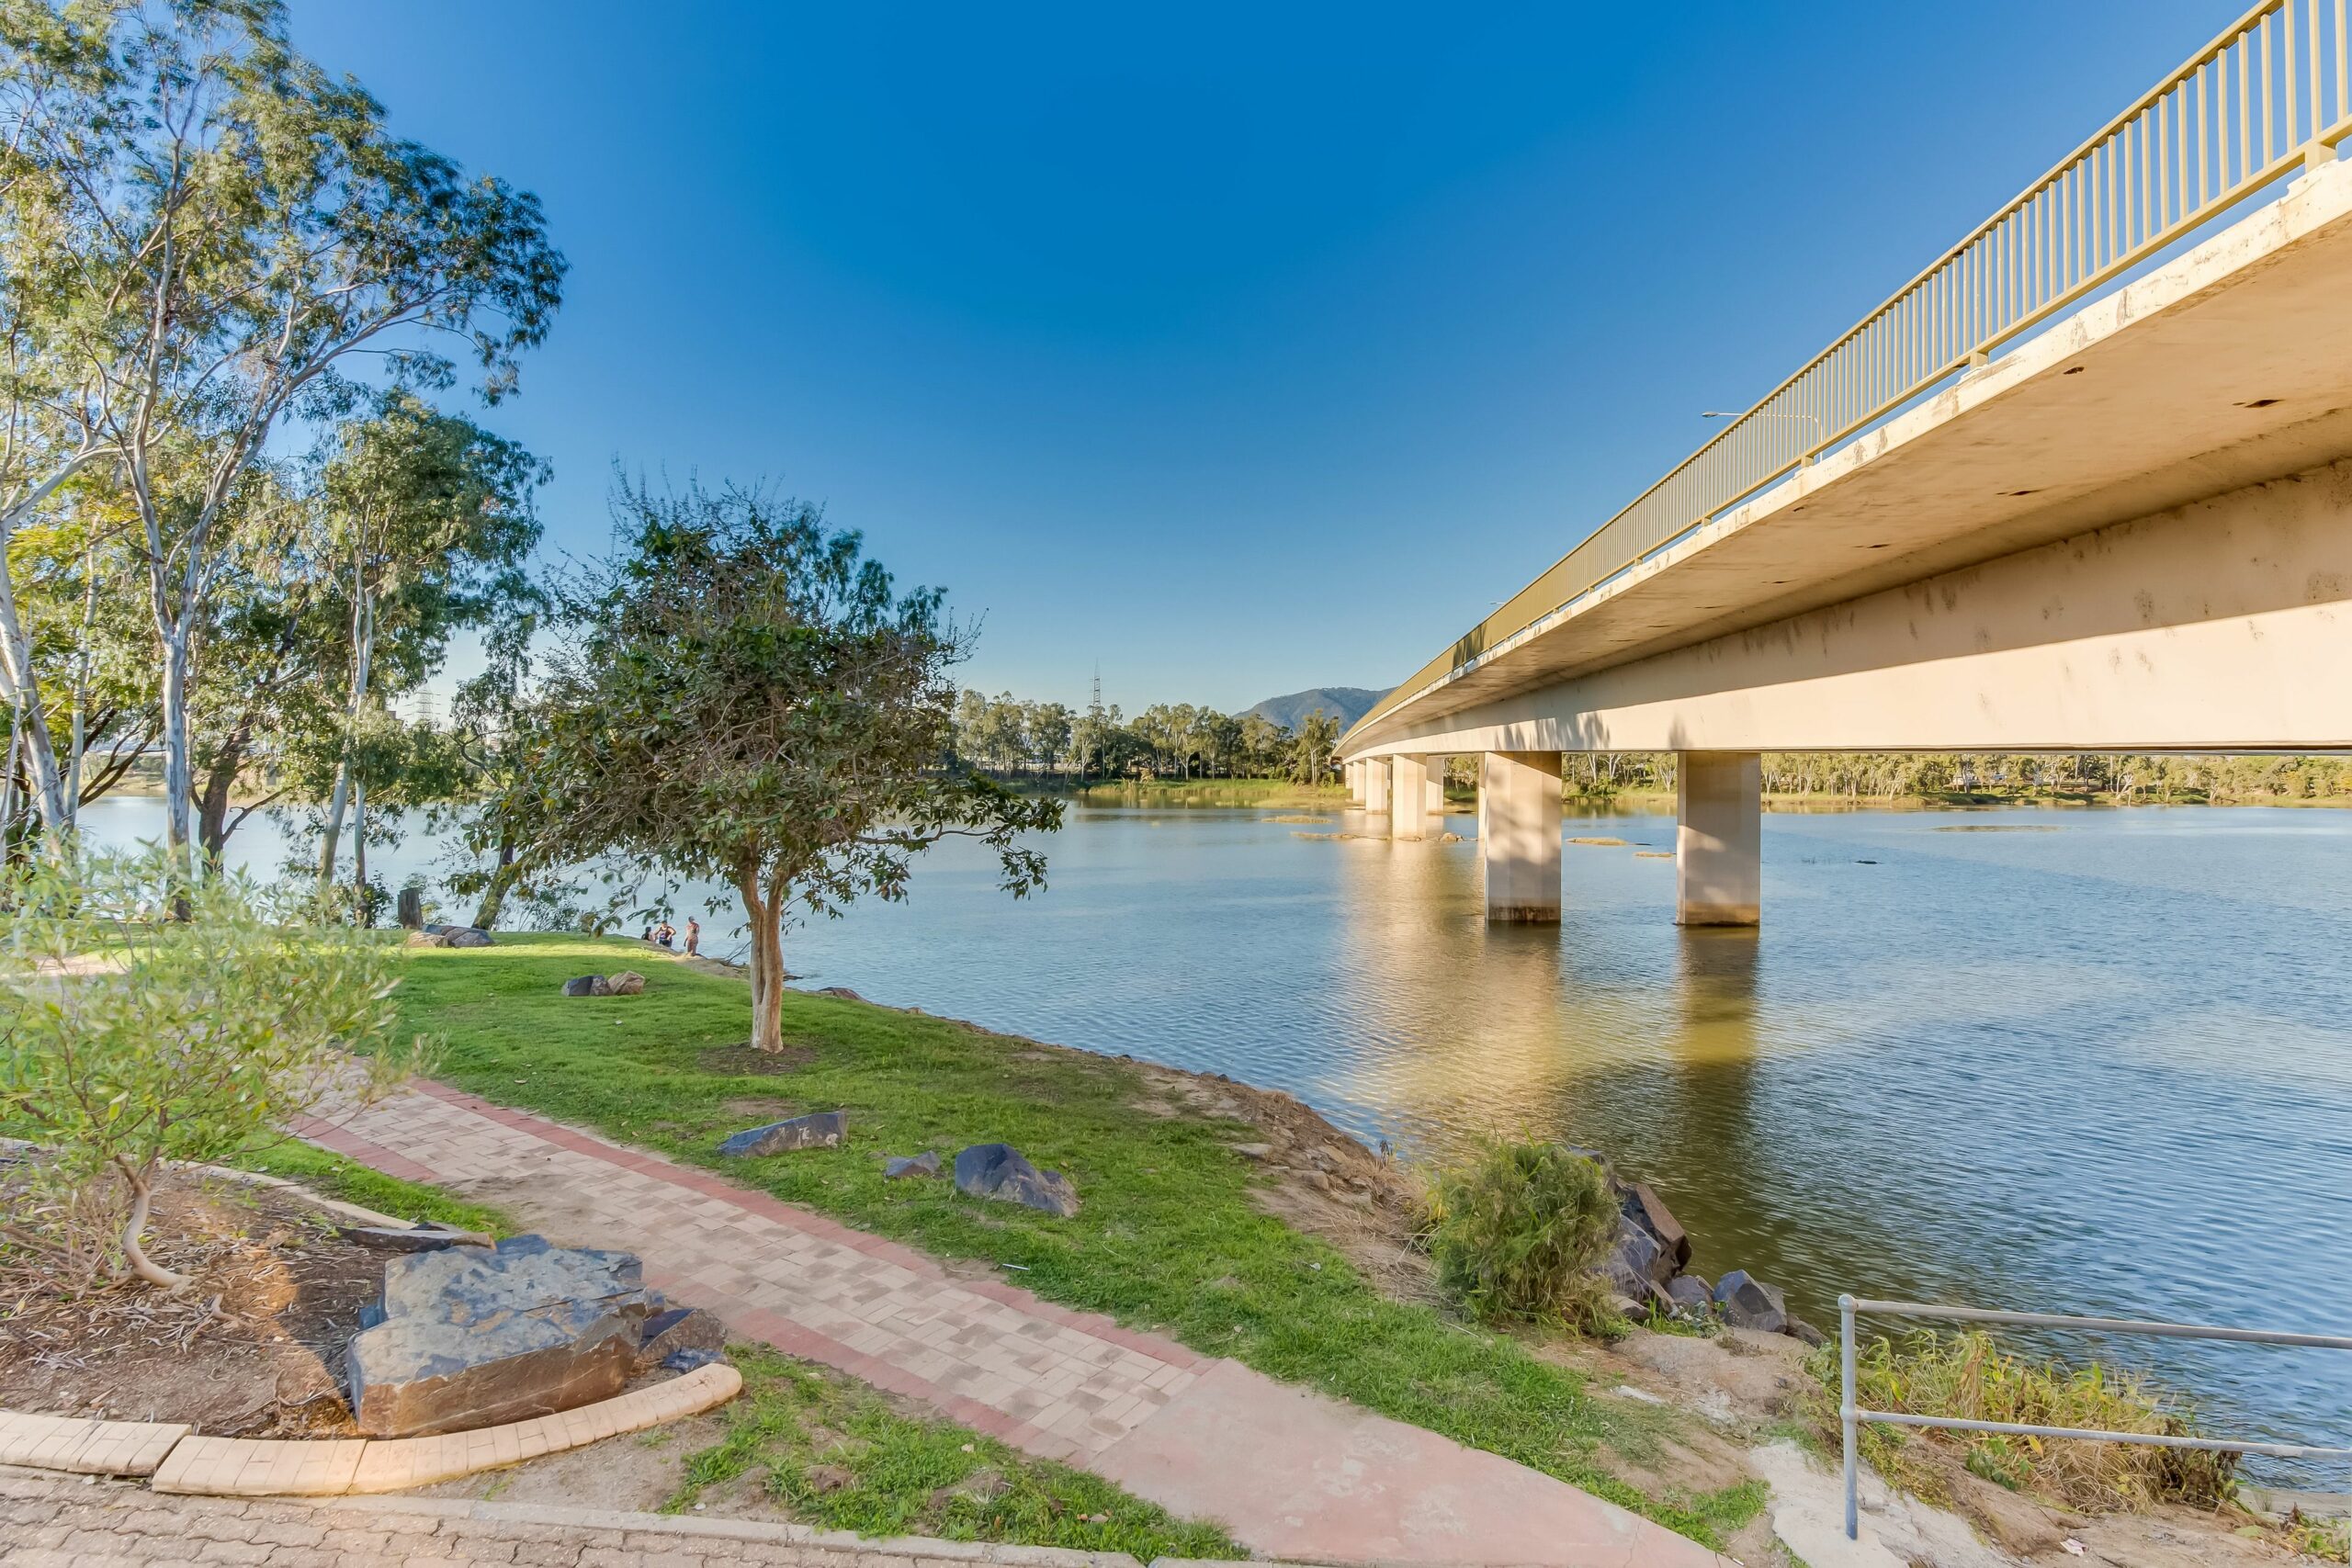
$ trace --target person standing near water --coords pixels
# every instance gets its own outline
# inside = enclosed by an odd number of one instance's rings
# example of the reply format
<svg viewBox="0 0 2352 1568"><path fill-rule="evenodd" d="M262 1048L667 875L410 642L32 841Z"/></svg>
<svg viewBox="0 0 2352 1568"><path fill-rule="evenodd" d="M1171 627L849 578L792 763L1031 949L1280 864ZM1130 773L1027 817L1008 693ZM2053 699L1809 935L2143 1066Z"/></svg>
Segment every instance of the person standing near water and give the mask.
<svg viewBox="0 0 2352 1568"><path fill-rule="evenodd" d="M698 956L699 926L697 919L690 916L685 928L684 952L686 956Z"/></svg>

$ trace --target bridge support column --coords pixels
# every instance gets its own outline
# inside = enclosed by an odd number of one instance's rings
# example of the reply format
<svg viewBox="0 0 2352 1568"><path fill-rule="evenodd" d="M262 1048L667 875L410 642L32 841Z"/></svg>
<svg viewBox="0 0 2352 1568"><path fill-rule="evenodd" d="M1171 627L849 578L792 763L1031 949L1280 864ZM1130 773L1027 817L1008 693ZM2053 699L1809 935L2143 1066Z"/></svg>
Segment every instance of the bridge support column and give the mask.
<svg viewBox="0 0 2352 1568"><path fill-rule="evenodd" d="M1684 751L1678 755L1677 924L1688 926L1756 926L1760 920L1760 754L1753 752Z"/></svg>
<svg viewBox="0 0 2352 1568"><path fill-rule="evenodd" d="M1352 801L1361 806L1363 796L1363 765L1361 761L1351 761L1343 763L1343 780Z"/></svg>
<svg viewBox="0 0 2352 1568"><path fill-rule="evenodd" d="M1427 812L1442 817L1446 805L1444 779L1448 759L1443 755L1427 757Z"/></svg>
<svg viewBox="0 0 2352 1568"><path fill-rule="evenodd" d="M1364 788L1362 803L1364 810L1372 814L1384 814L1389 811L1390 760L1385 756L1367 759L1364 762Z"/></svg>
<svg viewBox="0 0 2352 1568"><path fill-rule="evenodd" d="M1422 756L1405 754L1393 757L1392 803L1390 837L1395 840L1418 840L1425 838L1428 759Z"/></svg>
<svg viewBox="0 0 2352 1568"><path fill-rule="evenodd" d="M1482 758L1479 831L1484 866L1487 920L1503 923L1557 923L1561 910L1562 757L1557 751L1487 752Z"/></svg>

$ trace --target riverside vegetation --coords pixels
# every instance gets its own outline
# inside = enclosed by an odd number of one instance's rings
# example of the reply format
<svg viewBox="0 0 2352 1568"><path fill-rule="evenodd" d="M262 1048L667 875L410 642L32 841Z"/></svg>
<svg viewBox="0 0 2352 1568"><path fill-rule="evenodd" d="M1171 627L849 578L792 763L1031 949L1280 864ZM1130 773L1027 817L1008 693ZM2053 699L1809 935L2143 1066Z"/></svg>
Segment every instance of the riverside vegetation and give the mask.
<svg viewBox="0 0 2352 1568"><path fill-rule="evenodd" d="M405 1024L440 1036L439 1077L472 1092L601 1130L935 1254L1017 1267L1021 1283L1046 1297L1158 1332L1527 1464L1718 1547L1761 1508L1762 1488L1750 1481L1711 1491L1639 1490L1606 1468L1606 1454L1657 1455L1656 1413L1590 1394L1580 1373L1424 1303L1392 1298L1331 1243L1291 1226L1260 1204L1264 1177L1233 1145L1256 1135L1249 1123L1158 1104L1141 1066L843 998L787 991L782 998L782 1053L746 1049L747 995L740 980L680 965L653 966L643 1004L616 1012L566 1001L559 987L573 974L645 961L641 945L551 933L503 936L493 949L413 951L398 1000ZM960 1201L945 1184L887 1182L878 1155L988 1140L1011 1142L1040 1164L1069 1171L1087 1196L1080 1214L1066 1220ZM751 1116L847 1108L851 1132L842 1147L722 1166L716 1146Z"/></svg>
<svg viewBox="0 0 2352 1568"><path fill-rule="evenodd" d="M651 966L647 1006L610 1012L565 1002L559 984L583 969L645 963L641 945L553 933L507 936L488 951L414 950L399 998L404 1023L442 1037L440 1076L466 1089L646 1145L937 1255L1010 1266L1038 1294L1160 1333L1515 1460L1618 1502L1718 1549L1761 1523L1765 1484L1735 1470L1684 1464L1707 1423L1599 1392L1645 1364L1598 1347L1632 1326L1709 1337L1713 1325L1613 1322L1577 1304L1603 1217L1598 1167L1551 1145L1500 1144L1378 1224L1425 1241L1415 1279L1448 1280L1464 1310L1384 1273L1362 1250L1281 1218L1251 1145L1258 1128L1195 1103L1171 1103L1159 1077L1185 1076L839 997L787 991L779 1055L744 1047L745 994L739 979L679 964ZM1983 1517L1960 1483L2014 1491L2085 1517L2152 1506L2170 1511L2150 1528L2229 1533L2260 1527L2227 1504L2231 1463L2052 1443L2018 1453L1965 1439L1874 1433L1871 1453L1896 1483ZM2005 1355L1988 1342L1915 1341L1865 1348L1875 1398L1901 1408L1970 1416L1996 1412L2151 1432L2191 1430L2190 1419L2160 1393L2100 1367L2066 1371ZM961 1201L943 1184L887 1182L881 1154L1000 1138L1076 1179L1088 1201L1071 1220ZM845 1145L757 1162L720 1161L718 1142L752 1119L839 1108L850 1111ZM811 1457L793 1420L778 1417L768 1461L714 1457L687 1479L709 1486L772 1462L787 1494ZM1755 1427L1834 1455L1836 1437L1798 1360L1786 1411ZM828 1398L812 1383L776 1388L793 1402Z"/></svg>

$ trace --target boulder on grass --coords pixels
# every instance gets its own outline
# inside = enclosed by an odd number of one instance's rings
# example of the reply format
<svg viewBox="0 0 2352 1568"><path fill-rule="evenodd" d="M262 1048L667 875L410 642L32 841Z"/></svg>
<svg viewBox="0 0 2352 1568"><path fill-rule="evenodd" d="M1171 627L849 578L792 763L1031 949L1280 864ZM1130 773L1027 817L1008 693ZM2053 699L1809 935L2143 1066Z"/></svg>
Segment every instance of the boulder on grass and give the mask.
<svg viewBox="0 0 2352 1568"><path fill-rule="evenodd" d="M447 945L453 948L481 948L493 945L492 938L488 931L474 927L455 927L446 931Z"/></svg>
<svg viewBox="0 0 2352 1568"><path fill-rule="evenodd" d="M622 1390L635 1362L649 1303L638 1258L622 1252L559 1248L535 1235L510 1238L491 1248L458 1247L397 1258L385 1264L384 1297L346 1351L346 1378L351 1406L362 1433L378 1438L441 1434L552 1414L613 1396Z"/></svg>
<svg viewBox="0 0 2352 1568"><path fill-rule="evenodd" d="M742 1131L727 1138L718 1147L722 1156L762 1156L815 1147L838 1147L846 1136L846 1112L835 1110L789 1119Z"/></svg>
<svg viewBox="0 0 2352 1568"><path fill-rule="evenodd" d="M451 945L447 933L421 930L410 931L405 938L405 944L412 947L444 948Z"/></svg>
<svg viewBox="0 0 2352 1568"><path fill-rule="evenodd" d="M707 1353L712 1359L718 1359L725 1345L725 1327L716 1314L696 1308L668 1308L644 1319L635 1370L643 1374L663 1365L673 1357L686 1352Z"/></svg>
<svg viewBox="0 0 2352 1568"><path fill-rule="evenodd" d="M956 1186L969 1196L1021 1204L1061 1217L1074 1216L1080 1205L1073 1184L1060 1172L1040 1169L1009 1145L999 1143L970 1146L957 1154L954 1167Z"/></svg>
<svg viewBox="0 0 2352 1568"><path fill-rule="evenodd" d="M917 1156L909 1157L892 1156L887 1159L884 1170L885 1179L893 1179L935 1178L940 1175L942 1168L939 1155L927 1151Z"/></svg>
<svg viewBox="0 0 2352 1568"><path fill-rule="evenodd" d="M568 998L586 998L600 994L597 987L606 984L604 977L599 976L584 976L567 980L562 987L562 994Z"/></svg>
<svg viewBox="0 0 2352 1568"><path fill-rule="evenodd" d="M1728 1326L1780 1334L1787 1328L1789 1320L1782 1291L1753 1278L1746 1270L1734 1270L1722 1277L1713 1296L1717 1310Z"/></svg>
<svg viewBox="0 0 2352 1568"><path fill-rule="evenodd" d="M607 981L610 995L626 996L639 994L645 987L646 980L644 976L637 972L625 970L610 976Z"/></svg>

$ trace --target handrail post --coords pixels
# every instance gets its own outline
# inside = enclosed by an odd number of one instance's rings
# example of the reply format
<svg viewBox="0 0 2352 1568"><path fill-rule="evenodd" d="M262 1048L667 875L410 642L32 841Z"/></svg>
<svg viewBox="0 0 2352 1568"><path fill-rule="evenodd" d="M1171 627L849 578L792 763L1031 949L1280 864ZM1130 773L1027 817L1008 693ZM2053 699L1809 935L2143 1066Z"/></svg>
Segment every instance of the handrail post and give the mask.
<svg viewBox="0 0 2352 1568"><path fill-rule="evenodd" d="M1858 1502L1856 1300L1850 1293L1841 1293L1838 1302L1840 1314L1841 1405L1845 1536L1850 1540L1859 1540Z"/></svg>

